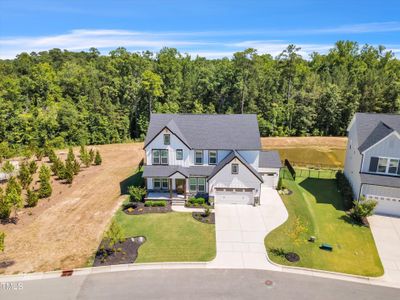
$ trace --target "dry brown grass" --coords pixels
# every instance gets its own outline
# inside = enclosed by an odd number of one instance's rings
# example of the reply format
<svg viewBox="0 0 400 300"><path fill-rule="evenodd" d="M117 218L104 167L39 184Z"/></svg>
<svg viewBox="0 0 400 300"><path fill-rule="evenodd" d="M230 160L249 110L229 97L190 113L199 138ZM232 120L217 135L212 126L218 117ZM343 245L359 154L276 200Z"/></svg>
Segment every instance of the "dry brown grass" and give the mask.
<svg viewBox="0 0 400 300"><path fill-rule="evenodd" d="M52 178L53 186L53 195L48 199L39 200L38 206L34 208L23 208L19 214L19 220L16 225L12 224L0 225L0 231L6 231L5 252L0 255L0 262L12 264L0 271L9 274L20 272L44 271L74 268L83 266L96 248L107 225L121 201L120 192L120 182L131 175L144 155L142 143L121 144L97 146L103 156L103 164L83 169L75 179L72 185L63 184ZM75 153L78 154L79 149L75 148ZM66 156L66 151L63 151L62 156Z"/></svg>

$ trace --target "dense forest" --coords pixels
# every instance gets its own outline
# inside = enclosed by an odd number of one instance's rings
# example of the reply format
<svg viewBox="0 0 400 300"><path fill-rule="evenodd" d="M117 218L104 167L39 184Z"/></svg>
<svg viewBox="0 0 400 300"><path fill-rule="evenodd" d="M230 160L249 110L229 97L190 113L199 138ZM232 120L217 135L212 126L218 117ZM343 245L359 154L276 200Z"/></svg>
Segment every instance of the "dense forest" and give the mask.
<svg viewBox="0 0 400 300"><path fill-rule="evenodd" d="M257 113L261 135L269 136L344 135L346 127L355 112L400 112L400 62L393 54L382 47L362 46L350 41L340 41L325 55L314 53L307 59L299 55L299 48L291 44L277 58L267 54L258 54L254 48L235 53L232 59L208 59L200 57L193 58L172 48L165 48L157 53L148 52L132 53L123 48L119 48L103 56L94 48L86 52L73 52L57 49L36 53L22 53L12 60L0 60L0 140L2 148L33 147L49 146L60 147L67 145L114 143L132 139L142 139L149 123L149 112L176 113Z"/></svg>

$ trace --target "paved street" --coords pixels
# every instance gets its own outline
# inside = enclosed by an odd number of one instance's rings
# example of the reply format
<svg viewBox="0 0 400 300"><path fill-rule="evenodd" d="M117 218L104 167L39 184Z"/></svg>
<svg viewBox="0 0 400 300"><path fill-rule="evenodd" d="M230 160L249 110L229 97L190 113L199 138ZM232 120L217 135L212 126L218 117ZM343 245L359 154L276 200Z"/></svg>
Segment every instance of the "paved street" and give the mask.
<svg viewBox="0 0 400 300"><path fill-rule="evenodd" d="M247 268L277 270L277 267L267 261L264 243L264 238L269 232L283 223L288 217L287 211L283 203L276 190L263 187L261 193L261 205L255 207L248 205L216 205L216 231L217 253L216 258L209 265L213 268Z"/></svg>
<svg viewBox="0 0 400 300"><path fill-rule="evenodd" d="M0 299L4 300L11 299L48 300L81 299L201 299L294 299L299 300L322 299L326 300L335 299L383 299L387 300L398 299L400 290L389 288L329 279L325 279L301 275L259 270L191 269L184 270L148 270L105 273L59 278L25 281L22 290L0 290Z"/></svg>
<svg viewBox="0 0 400 300"><path fill-rule="evenodd" d="M389 282L400 282L400 218L376 215L368 218L370 225L379 254L383 265L385 270L384 279Z"/></svg>

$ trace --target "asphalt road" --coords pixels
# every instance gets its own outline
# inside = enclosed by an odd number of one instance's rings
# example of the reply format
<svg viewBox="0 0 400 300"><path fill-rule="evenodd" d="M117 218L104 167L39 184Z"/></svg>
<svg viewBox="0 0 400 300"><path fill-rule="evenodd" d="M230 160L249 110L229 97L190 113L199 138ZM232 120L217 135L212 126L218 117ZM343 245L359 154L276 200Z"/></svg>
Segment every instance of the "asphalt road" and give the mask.
<svg viewBox="0 0 400 300"><path fill-rule="evenodd" d="M400 289L396 289L322 278L287 273L256 270L184 269L182 270L149 270L93 274L85 276L78 276L22 282L22 288L14 282L15 289L7 290L4 282L0 282L0 299L38 299L42 300L85 299L190 299L275 299L279 300L288 299L317 299L321 300L336 299L356 299L400 299Z"/></svg>

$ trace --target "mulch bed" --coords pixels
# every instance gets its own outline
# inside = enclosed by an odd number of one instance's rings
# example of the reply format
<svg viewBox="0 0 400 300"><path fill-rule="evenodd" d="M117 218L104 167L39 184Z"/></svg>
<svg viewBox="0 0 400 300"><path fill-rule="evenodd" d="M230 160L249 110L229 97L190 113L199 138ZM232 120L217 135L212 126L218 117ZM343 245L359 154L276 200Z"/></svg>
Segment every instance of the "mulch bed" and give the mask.
<svg viewBox="0 0 400 300"><path fill-rule="evenodd" d="M205 207L201 205L196 206L188 204L185 204L185 207L188 208L199 208L201 209ZM214 206L212 206L208 205L210 209L214 209Z"/></svg>
<svg viewBox="0 0 400 300"><path fill-rule="evenodd" d="M128 237L125 241L117 243L114 245L113 249L107 249L108 239L103 239L98 249L93 263L93 267L111 265L132 263L136 260L138 253L139 248L146 240L143 236L143 242L137 237Z"/></svg>
<svg viewBox="0 0 400 300"><path fill-rule="evenodd" d="M192 212L192 217L198 221L203 223L210 224L215 224L215 215L214 213L210 213L210 215L206 217L205 217L203 212Z"/></svg>
<svg viewBox="0 0 400 300"><path fill-rule="evenodd" d="M289 252L285 254L285 257L288 261L292 262L296 262L300 260L300 259L299 255L293 252Z"/></svg>
<svg viewBox="0 0 400 300"><path fill-rule="evenodd" d="M171 206L171 204L168 200L167 203L165 207L148 207L144 206L144 203L140 202L130 204L130 208L126 207L124 210L123 208L124 213L128 214L129 215L138 215L152 213L165 213L170 212L172 211Z"/></svg>

